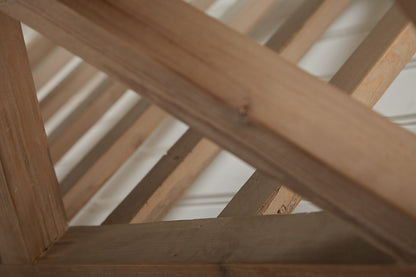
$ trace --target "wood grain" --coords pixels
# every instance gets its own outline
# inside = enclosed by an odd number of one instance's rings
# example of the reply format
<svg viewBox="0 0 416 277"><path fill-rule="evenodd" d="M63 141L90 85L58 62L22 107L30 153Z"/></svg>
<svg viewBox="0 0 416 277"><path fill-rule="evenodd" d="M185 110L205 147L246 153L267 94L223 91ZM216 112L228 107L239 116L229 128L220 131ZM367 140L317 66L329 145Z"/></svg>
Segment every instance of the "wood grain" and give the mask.
<svg viewBox="0 0 416 277"><path fill-rule="evenodd" d="M394 262L391 258L383 254L352 233L350 228L345 224L324 213L314 213L283 216L271 216L207 219L135 224L108 225L91 227L72 227L61 240L55 244L44 258L38 260L38 264L184 264L272 263L286 264L290 263L335 264L380 264Z"/></svg>
<svg viewBox="0 0 416 277"><path fill-rule="evenodd" d="M28 25L40 31L119 80L190 125L215 142L236 154L270 176L281 181L319 206L332 212L356 227L363 236L379 247L405 261L416 261L416 205L412 196L416 194L416 177L413 166L416 162L416 142L414 135L364 107L336 88L310 75L251 40L231 30L181 1L142 0L138 1L44 1L35 3L29 0L19 0L0 5L1 10L22 20ZM67 31L61 32L63 25Z"/></svg>
<svg viewBox="0 0 416 277"><path fill-rule="evenodd" d="M66 231L66 220L54 170L49 158L47 140L39 110L34 86L22 33L20 23L0 13L0 23L2 27L0 34L0 165L0 243L1 263L6 264L32 263L38 257L56 240Z"/></svg>
<svg viewBox="0 0 416 277"><path fill-rule="evenodd" d="M393 5L359 46L338 71L331 80L330 84L334 85L364 104L370 108L374 106L400 72L411 59L416 50L416 30L397 5ZM257 175L249 179L240 192L236 195L219 216L248 215L278 213L290 213L300 201L301 197L275 181L273 188L273 180L266 176ZM258 205L247 204L250 194L256 191L257 198L252 198ZM253 188L246 186L254 186Z"/></svg>

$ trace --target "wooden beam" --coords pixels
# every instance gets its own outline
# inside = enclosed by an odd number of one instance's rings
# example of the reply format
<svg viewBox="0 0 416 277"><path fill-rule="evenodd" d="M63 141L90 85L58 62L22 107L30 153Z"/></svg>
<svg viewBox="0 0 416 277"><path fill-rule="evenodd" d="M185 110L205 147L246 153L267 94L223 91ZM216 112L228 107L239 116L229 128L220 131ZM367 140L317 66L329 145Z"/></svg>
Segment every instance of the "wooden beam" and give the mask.
<svg viewBox="0 0 416 277"><path fill-rule="evenodd" d="M313 45L324 33L333 22L350 4L353 0L308 0L303 3L289 18L281 27L279 27L266 44L266 46L278 52L280 56L285 58L294 63L298 63L301 59L309 50Z"/></svg>
<svg viewBox="0 0 416 277"><path fill-rule="evenodd" d="M38 264L182 264L196 264L261 263L277 263L284 264L288 263L341 264L374 264L393 263L392 259L353 234L348 226L325 213L315 213L284 216L271 216L209 219L133 224L109 225L90 227L72 227L66 234L44 257L38 260Z"/></svg>
<svg viewBox="0 0 416 277"><path fill-rule="evenodd" d="M0 13L0 23L2 27L0 34L0 155L0 243L1 263L6 264L32 263L38 257L56 240L66 231L66 220L54 170L49 158L47 140L39 110L34 86L22 33L20 23Z"/></svg>
<svg viewBox="0 0 416 277"><path fill-rule="evenodd" d="M185 159L171 163L167 170L165 163L172 158L168 155L161 159L149 173L118 206L108 217L103 224L135 223L162 220L172 207L172 206L194 182L199 175L216 156L220 152L220 148L213 143L201 137L193 144L186 141L192 140L196 135L188 135L196 131L190 130L170 149L170 153L181 153L176 155L182 157L189 156ZM301 13L303 17L297 16L298 22L291 22L295 27L289 28L290 24L285 24L286 34L291 32L292 36L285 37L289 41L280 48L273 49L278 52L287 48L293 52L299 42L291 37L305 32L316 34L308 37L311 46L314 39L316 41L327 26L322 24L316 28L312 28L307 24L299 24L308 20L307 14L313 18L322 14L313 12L322 4L322 0L312 10L309 3L299 9L295 14ZM234 17L229 23L230 27L242 33L249 31L275 1L261 1L254 0L247 3L241 12ZM267 210L261 210L266 214L275 214L273 209L276 205L288 207L284 213L289 213L289 206L292 210L302 198L285 187L281 187L272 191L267 195L267 199L271 200L272 192L277 191ZM253 198L243 200L244 209L237 211L232 211L229 215L243 215L242 211L259 203L246 203L253 200ZM346 7L345 1L334 2L331 8L338 7L337 11ZM181 189L173 189L172 180L181 180L177 186ZM264 205L257 206L255 210L259 210L264 206ZM273 180L269 183L275 186L277 182ZM327 22L332 22L335 17L331 17ZM189 147L183 147L185 142ZM264 193L268 190L262 188ZM299 51L298 56L303 55ZM254 5L256 9L252 10ZM188 174L192 172L197 174Z"/></svg>
<svg viewBox="0 0 416 277"><path fill-rule="evenodd" d="M393 5L365 39L334 76L329 83L334 85L364 104L370 108L374 106L400 72L411 59L416 50L416 30L397 5ZM267 214L273 214L278 213L283 214L292 212L301 199L299 195L294 193L269 177L257 173L251 177L220 214L220 216ZM252 198L253 203L248 203L251 195L257 195Z"/></svg>
<svg viewBox="0 0 416 277"><path fill-rule="evenodd" d="M61 265L47 264L49 265L20 266L0 265L0 273L6 276L23 277L54 277L56 276L69 277L75 276L80 277L90 277L113 276L134 277L138 276L160 277L164 276L169 277L173 275L184 276L193 276L198 277L202 276L225 277L239 277L243 276L254 277L266 277L270 276L289 277L331 277L335 276L340 277L397 277L414 276L416 273L416 266L362 265L305 265L293 264L289 265L271 264L256 264L193 264L171 265L66 265Z"/></svg>
<svg viewBox="0 0 416 277"><path fill-rule="evenodd" d="M77 107L75 111L60 124L48 137L52 161L56 162L81 138L104 114L125 92L127 88L121 84L112 82L110 79L105 79L95 90L92 95L91 99L86 99L89 101L84 101L81 105Z"/></svg>
<svg viewBox="0 0 416 277"><path fill-rule="evenodd" d="M416 261L416 206L412 196L416 193L416 176L414 172L416 141L414 135L357 103L339 90L310 75L251 40L231 30L181 1L142 0L138 1L42 1L19 0L0 4L1 10L20 19L108 73L142 94L219 144L314 202L354 225L361 234L386 251L405 261Z"/></svg>

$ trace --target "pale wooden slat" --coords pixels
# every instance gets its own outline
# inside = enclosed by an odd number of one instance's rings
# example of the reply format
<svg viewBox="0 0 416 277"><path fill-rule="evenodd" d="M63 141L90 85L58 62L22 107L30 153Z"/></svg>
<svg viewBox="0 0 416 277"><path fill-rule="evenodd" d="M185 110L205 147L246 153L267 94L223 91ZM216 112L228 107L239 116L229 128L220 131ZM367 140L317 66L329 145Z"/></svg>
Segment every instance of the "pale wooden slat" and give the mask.
<svg viewBox="0 0 416 277"><path fill-rule="evenodd" d="M39 64L33 71L33 77L35 84L35 88L38 90L44 86L61 68L73 58L73 55L64 49L59 47L57 47L48 55Z"/></svg>
<svg viewBox="0 0 416 277"><path fill-rule="evenodd" d="M155 106L151 106L129 127L124 134L117 139L114 143L72 187L64 196L63 199L67 216L71 219L88 201L99 189L121 166L153 132L166 117L166 113Z"/></svg>
<svg viewBox="0 0 416 277"><path fill-rule="evenodd" d="M119 224L90 227L72 227L63 238L55 244L45 257L39 260L39 264L129 264L194 264L271 263L313 263L332 264L336 263L347 264L375 264L392 263L392 259L379 251L352 233L350 228L345 224L324 213L272 216L206 219L136 224Z"/></svg>
<svg viewBox="0 0 416 277"><path fill-rule="evenodd" d="M346 62L331 79L330 83L338 87L355 99L372 108L384 93L391 83L411 59L416 50L416 30L397 5L394 5L384 16ZM282 213L290 213L301 199L298 195L266 176L258 177L252 176L243 187L242 191L236 195L222 212L221 216L265 214ZM259 197L255 199L259 205L247 205L247 199L254 189Z"/></svg>
<svg viewBox="0 0 416 277"><path fill-rule="evenodd" d="M63 122L48 136L52 161L56 162L80 139L89 128L93 126L104 114L124 93L127 90L126 87L118 83L114 83L108 80L104 80L96 89L97 95L94 92L89 102L85 101Z"/></svg>
<svg viewBox="0 0 416 277"><path fill-rule="evenodd" d="M102 224L111 224L134 223L154 221L162 220L176 202L178 200L210 162L215 158L220 149L213 143L203 139L199 134L192 130L188 130L171 148L129 194L106 219ZM213 152L212 148L218 150Z"/></svg>
<svg viewBox="0 0 416 277"><path fill-rule="evenodd" d="M34 38L27 44L27 50L29 62L32 70L36 69L39 64L49 55L56 46L49 40L47 39L43 36L39 34L36 34Z"/></svg>
<svg viewBox="0 0 416 277"><path fill-rule="evenodd" d="M34 86L22 33L20 23L0 13L1 30L0 35L0 167L0 242L1 263L8 264L31 263L38 257L57 239L65 232L67 227L62 203L54 170L49 158L47 140L39 110Z"/></svg>
<svg viewBox="0 0 416 277"><path fill-rule="evenodd" d="M266 46L278 52L283 57L295 63L299 62L300 60L323 34L332 23L350 4L353 0L308 0L303 3L273 35L266 44Z"/></svg>
<svg viewBox="0 0 416 277"><path fill-rule="evenodd" d="M135 121L136 122L149 107L149 103L145 100L141 100L133 106L119 121L114 127L110 129L104 137L99 140L96 144L77 164L60 183L61 192L63 196L76 184L99 159L132 125Z"/></svg>
<svg viewBox="0 0 416 277"><path fill-rule="evenodd" d="M416 258L415 248L416 208L414 200L416 178L414 171L416 141L413 135L352 100L337 89L311 76L245 37L236 33L181 1L142 0L137 2L123 1L50 1L32 3L23 0L0 5L1 10L18 17L31 26L40 30L90 62L128 85L207 136L271 176L280 180L315 203L353 224L357 229L378 246L404 260L411 261ZM180 39L180 47L171 42ZM45 23L45 15L53 24ZM60 32L62 26L71 31Z"/></svg>
<svg viewBox="0 0 416 277"><path fill-rule="evenodd" d="M190 4L195 7L201 10L205 10L209 8L216 0L192 0Z"/></svg>
<svg viewBox="0 0 416 277"><path fill-rule="evenodd" d="M51 118L65 103L85 86L98 71L93 67L85 63L81 63L71 72L44 98L40 102L40 106L43 119L45 122Z"/></svg>

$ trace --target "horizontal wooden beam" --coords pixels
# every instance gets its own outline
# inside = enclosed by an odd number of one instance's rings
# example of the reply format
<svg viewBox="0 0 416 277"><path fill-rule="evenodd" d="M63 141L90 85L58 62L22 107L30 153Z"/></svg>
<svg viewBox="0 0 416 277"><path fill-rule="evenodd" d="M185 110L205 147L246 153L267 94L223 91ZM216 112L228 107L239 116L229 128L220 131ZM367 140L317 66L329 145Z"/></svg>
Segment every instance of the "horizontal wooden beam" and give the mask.
<svg viewBox="0 0 416 277"><path fill-rule="evenodd" d="M416 261L416 205L413 197L416 193L414 168L416 147L416 139L413 135L359 104L337 89L308 74L251 40L231 30L181 1L142 0L138 1L47 1L17 0L0 4L1 10L23 21L103 70L197 129L220 145L230 150L270 176L281 181L313 202L353 224L364 236L386 251L406 261Z"/></svg>
<svg viewBox="0 0 416 277"><path fill-rule="evenodd" d="M133 224L93 226L85 227L72 227L60 241L42 258L37 261L41 264L185 264L206 263L210 264L239 263L317 263L330 264L334 263L345 264L391 263L393 260L355 235L347 225L325 213L314 213L283 216L271 216L209 219Z"/></svg>
<svg viewBox="0 0 416 277"><path fill-rule="evenodd" d="M112 265L56 265L12 266L0 265L0 274L5 276L24 277L53 277L57 276L66 277L93 277L110 276L137 277L138 275L142 277L169 277L173 275L184 276L193 276L198 277L202 276L225 277L239 277L243 276L252 277L267 277L271 276L288 277L331 277L335 276L340 277L397 277L414 276L416 273L416 267L410 266L360 265L299 265L257 264L191 264L175 265L120 265L116 264Z"/></svg>

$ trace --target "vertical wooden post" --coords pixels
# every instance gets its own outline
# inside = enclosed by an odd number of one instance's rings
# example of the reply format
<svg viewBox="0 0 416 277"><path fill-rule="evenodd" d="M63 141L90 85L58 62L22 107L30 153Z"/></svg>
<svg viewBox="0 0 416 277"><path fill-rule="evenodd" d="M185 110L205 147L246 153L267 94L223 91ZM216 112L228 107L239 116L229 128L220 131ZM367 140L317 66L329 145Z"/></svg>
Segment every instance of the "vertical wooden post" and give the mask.
<svg viewBox="0 0 416 277"><path fill-rule="evenodd" d="M47 140L39 110L34 84L30 69L20 23L0 13L0 24L1 28L0 37L0 245L1 263L6 264L30 263L39 256L57 239L64 233L67 227L62 201L53 167L49 157Z"/></svg>

